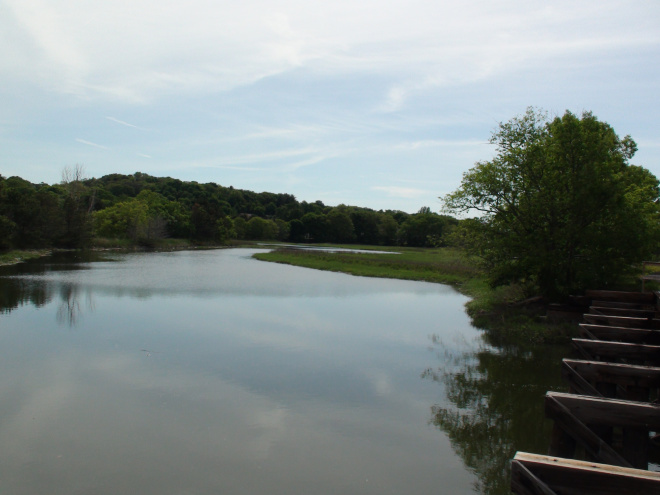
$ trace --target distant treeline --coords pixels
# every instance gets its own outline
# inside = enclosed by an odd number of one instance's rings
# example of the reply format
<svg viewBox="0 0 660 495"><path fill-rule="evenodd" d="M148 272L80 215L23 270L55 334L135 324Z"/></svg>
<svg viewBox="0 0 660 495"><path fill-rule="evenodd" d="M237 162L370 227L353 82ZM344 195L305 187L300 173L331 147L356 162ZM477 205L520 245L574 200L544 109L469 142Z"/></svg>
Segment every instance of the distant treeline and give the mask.
<svg viewBox="0 0 660 495"><path fill-rule="evenodd" d="M125 239L144 245L155 245L163 238L180 238L202 243L223 243L233 239L308 242L356 243L377 245L440 246L458 223L453 217L435 214L426 206L415 214L389 210L385 211L345 205L327 206L320 201L311 203L296 200L293 195L235 189L212 183L187 182L167 177L160 178L137 172L132 175L113 174L91 179L84 178L82 168L65 169L61 184L34 184L19 177L0 178L0 248L63 247L84 247L93 243L94 238Z"/></svg>

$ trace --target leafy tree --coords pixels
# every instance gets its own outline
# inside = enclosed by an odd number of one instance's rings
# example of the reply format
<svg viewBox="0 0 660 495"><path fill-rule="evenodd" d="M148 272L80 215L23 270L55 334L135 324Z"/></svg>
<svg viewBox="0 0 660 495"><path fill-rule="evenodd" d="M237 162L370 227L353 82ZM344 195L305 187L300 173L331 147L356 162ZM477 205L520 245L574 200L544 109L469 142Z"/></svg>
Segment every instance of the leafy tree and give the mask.
<svg viewBox="0 0 660 495"><path fill-rule="evenodd" d="M233 238L236 238L236 232L234 229L234 224L229 216L221 217L217 222L217 228L216 241L221 242L225 242Z"/></svg>
<svg viewBox="0 0 660 495"><path fill-rule="evenodd" d="M301 220L297 219L294 219L289 222L289 232L290 230L289 239L293 242L303 242L305 238L305 226Z"/></svg>
<svg viewBox="0 0 660 495"><path fill-rule="evenodd" d="M397 233L399 229L399 225L393 216L388 213L379 213L378 233L381 245L395 245L397 241Z"/></svg>
<svg viewBox="0 0 660 495"><path fill-rule="evenodd" d="M316 213L308 212L301 218L305 231L305 240L316 242L322 242L325 240L327 229L326 215L322 213Z"/></svg>
<svg viewBox="0 0 660 495"><path fill-rule="evenodd" d="M247 221L242 217L236 217L233 222L233 226L237 239L245 239L246 225Z"/></svg>
<svg viewBox="0 0 660 495"><path fill-rule="evenodd" d="M628 164L636 149L636 143L628 136L620 139L612 128L588 112L578 117L567 111L563 116L549 121L544 113L530 108L524 115L500 124L490 143L497 144L498 155L490 161L479 162L464 175L460 188L443 198L445 209L452 212L481 212L480 218L462 224L468 229L466 238L484 261L494 285L522 280L534 283L543 295L556 298L580 289L610 286L656 248L659 236L658 219L658 181L648 170Z"/></svg>
<svg viewBox="0 0 660 495"><path fill-rule="evenodd" d="M403 223L399 229L398 234L398 244L417 247L433 247L445 245L445 237L459 221L447 215L439 215L431 212L429 207L423 207L417 214L409 216Z"/></svg>
<svg viewBox="0 0 660 495"><path fill-rule="evenodd" d="M147 203L134 198L117 204L113 206L94 213L95 229L97 234L103 237L112 238L126 238L136 240L146 228L149 218L149 208Z"/></svg>
<svg viewBox="0 0 660 495"><path fill-rule="evenodd" d="M355 239L355 233L353 223L345 205L340 205L330 211L326 217L327 238L332 242L348 243Z"/></svg>
<svg viewBox="0 0 660 495"><path fill-rule="evenodd" d="M64 205L63 206L66 225L66 231L63 241L66 246L79 248L88 245L92 237L93 223L92 216L92 212L95 200L95 191L90 189L85 183L85 168L81 165L76 165L73 167L65 167L62 172L62 178L61 185L65 193Z"/></svg>
<svg viewBox="0 0 660 495"><path fill-rule="evenodd" d="M379 217L378 213L372 210L364 208L354 208L351 212L351 219L353 223L358 244L379 244Z"/></svg>
<svg viewBox="0 0 660 495"><path fill-rule="evenodd" d="M245 238L251 240L273 240L277 238L278 234L278 228L274 221L264 219L258 216L254 216L248 220L245 226Z"/></svg>

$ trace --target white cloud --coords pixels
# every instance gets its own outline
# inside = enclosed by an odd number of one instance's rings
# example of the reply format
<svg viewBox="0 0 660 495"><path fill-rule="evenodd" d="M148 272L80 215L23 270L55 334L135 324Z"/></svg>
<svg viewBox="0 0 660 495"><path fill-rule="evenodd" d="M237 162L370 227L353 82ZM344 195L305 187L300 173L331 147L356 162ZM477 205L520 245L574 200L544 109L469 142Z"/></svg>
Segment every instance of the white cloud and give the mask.
<svg viewBox="0 0 660 495"><path fill-rule="evenodd" d="M385 73L393 80L382 109L398 110L412 94L434 87L458 85L533 64L545 64L549 58L629 48L645 43L656 43L660 35L652 23L643 23L633 32L618 22L636 18L645 8L657 15L657 8L644 3L598 2L557 2L550 6L516 2L495 5L484 0L450 4L442 2L365 0L361 2L338 0L327 5L290 0L274 3L263 0L247 0L239 3L193 0L183 3L173 0L120 0L108 1L60 0L56 10L47 0L7 0L0 30L21 34L2 40L3 76L37 80L42 85L88 98L107 97L128 101L145 101L178 91L215 92L250 84L260 79L301 67L316 71ZM9 72L22 64L19 74Z"/></svg>

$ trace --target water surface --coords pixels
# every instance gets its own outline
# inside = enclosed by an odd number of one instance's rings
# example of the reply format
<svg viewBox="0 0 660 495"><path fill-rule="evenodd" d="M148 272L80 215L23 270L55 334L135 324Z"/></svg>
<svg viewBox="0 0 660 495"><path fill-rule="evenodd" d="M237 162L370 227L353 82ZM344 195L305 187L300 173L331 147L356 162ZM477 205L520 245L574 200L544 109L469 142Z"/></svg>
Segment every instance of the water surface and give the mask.
<svg viewBox="0 0 660 495"><path fill-rule="evenodd" d="M54 258L2 270L0 288L0 494L243 494L344 493L369 494L506 493L506 473L501 472L516 445L546 441L520 418L511 432L513 414L532 415L536 430L542 421L541 398L550 384L519 372L542 367L547 354L515 353L488 347L464 313L465 296L439 284L355 277L251 260L252 249L213 251L112 255L104 261Z"/></svg>

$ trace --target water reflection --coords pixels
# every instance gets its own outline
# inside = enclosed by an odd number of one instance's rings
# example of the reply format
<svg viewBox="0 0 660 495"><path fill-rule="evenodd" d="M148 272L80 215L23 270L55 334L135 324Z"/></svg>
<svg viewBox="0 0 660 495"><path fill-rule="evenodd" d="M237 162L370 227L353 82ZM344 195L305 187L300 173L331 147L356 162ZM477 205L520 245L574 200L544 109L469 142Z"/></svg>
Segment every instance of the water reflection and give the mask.
<svg viewBox="0 0 660 495"><path fill-rule="evenodd" d="M447 348L438 336L431 336L433 348L442 363L440 367L427 369L422 376L443 386L450 405L440 404L432 406L430 422L449 436L454 450L478 479L475 490L485 495L510 494L510 460L518 450L536 453L547 453L552 423L544 419L543 398L547 390L563 390L560 375L560 361L567 351L564 347L542 347L523 349L518 347L494 348L484 345L478 351L468 350L459 353Z"/></svg>
<svg viewBox="0 0 660 495"><path fill-rule="evenodd" d="M117 255L117 264L101 259L49 259L0 270L0 433L0 493L138 493L142 495L186 493L329 493L381 494L471 493L476 476L482 493L508 493L507 465L514 449L545 451L529 443L548 436L535 430L542 413L542 396L557 371L542 369L560 362L545 352L492 348L481 342L463 309L466 297L438 284L358 277L261 262L249 258L256 250L235 250ZM428 352L428 332L437 333L430 344L435 356ZM419 380L419 371L429 366L424 380ZM58 329L66 325L77 327L75 332Z"/></svg>
<svg viewBox="0 0 660 495"><path fill-rule="evenodd" d="M56 321L61 324L65 324L74 327L83 313L83 308L87 311L94 311L93 297L88 291L83 295L79 285L72 283L64 283L54 284L39 280L12 278L0 278L0 314L8 314L22 306L32 305L38 308L43 307L56 299L60 301L56 316ZM80 303L84 297L84 305Z"/></svg>
<svg viewBox="0 0 660 495"><path fill-rule="evenodd" d="M50 276L56 273L64 274L93 269L92 262L109 262L114 260L108 254L96 252L60 252L49 257L9 266L0 267L0 314L8 314L22 306L31 305L41 308L49 303L58 295L61 300L61 304L56 321L74 326L81 313L80 296L80 286L74 282L54 282ZM87 307L93 310L93 305L90 298Z"/></svg>
<svg viewBox="0 0 660 495"><path fill-rule="evenodd" d="M46 284L20 279L0 278L0 314L7 314L21 306L30 304L40 308L52 300L53 294Z"/></svg>

